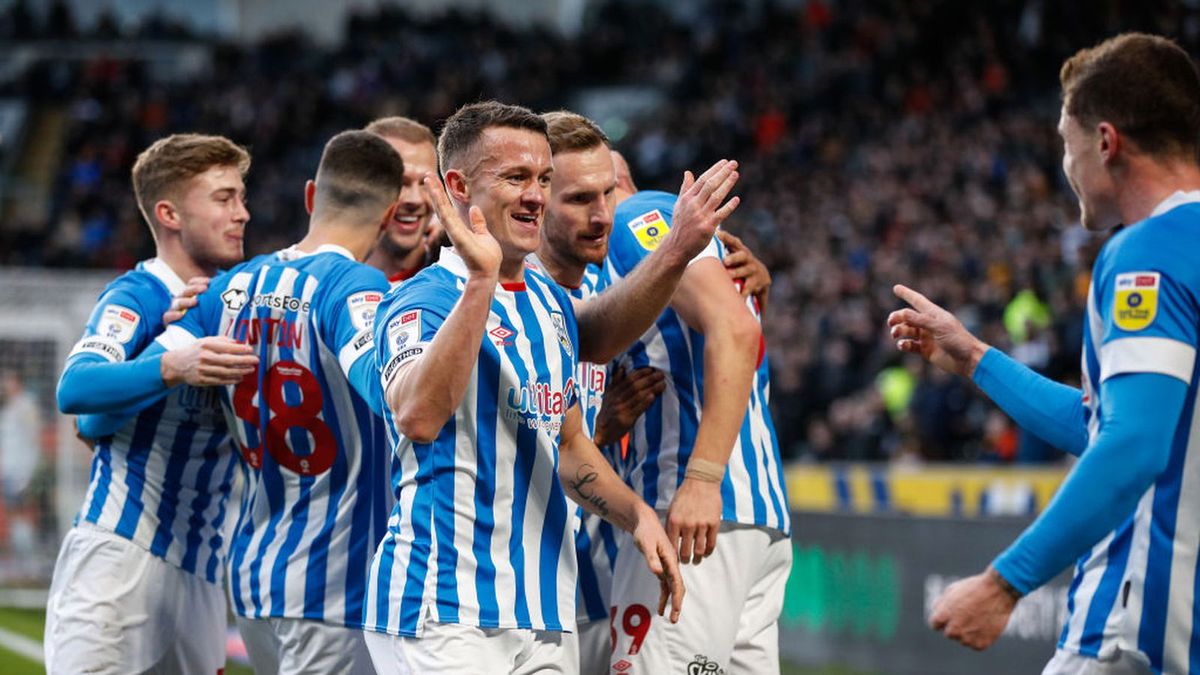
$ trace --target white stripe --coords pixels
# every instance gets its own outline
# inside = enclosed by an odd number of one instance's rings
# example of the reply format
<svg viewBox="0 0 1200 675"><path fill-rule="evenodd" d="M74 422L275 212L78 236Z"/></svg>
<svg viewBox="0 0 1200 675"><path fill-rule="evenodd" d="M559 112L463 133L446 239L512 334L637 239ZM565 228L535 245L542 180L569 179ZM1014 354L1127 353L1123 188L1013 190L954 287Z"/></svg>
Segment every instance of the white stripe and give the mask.
<svg viewBox="0 0 1200 675"><path fill-rule="evenodd" d="M0 628L0 647L16 653L25 658L40 664L44 663L44 654L43 645L37 641L16 633Z"/></svg>
<svg viewBox="0 0 1200 675"><path fill-rule="evenodd" d="M503 348L498 348L500 360L500 371L494 395L496 403L495 460L496 468L493 516L495 523L491 542L499 620L502 625L516 625L516 571L509 553L509 546L516 526L511 517L514 500L517 421L505 420L504 411L507 404L505 385L521 385L514 365ZM495 298L504 308L513 327L517 329L517 318L511 302L511 293L497 289ZM487 394L480 392L481 399Z"/></svg>
<svg viewBox="0 0 1200 675"><path fill-rule="evenodd" d="M1188 672L1193 631L1194 594L1197 562L1197 542L1200 538L1200 504L1197 495L1200 488L1200 401L1196 401L1191 412L1191 421L1179 492L1171 564L1164 647L1164 672Z"/></svg>
<svg viewBox="0 0 1200 675"><path fill-rule="evenodd" d="M471 371L466 390L455 417L455 452L454 495L454 541L458 556L458 590L460 610L460 621L465 625L477 624L479 619L478 597L474 573L479 566L472 547L474 539L475 505L474 498L477 472L478 432L476 425L478 406L477 392L478 372L478 357ZM492 316L489 316L488 324L492 324Z"/></svg>
<svg viewBox="0 0 1200 675"><path fill-rule="evenodd" d="M1068 631L1063 649L1079 652L1080 642L1091 604L1098 586L1108 562L1107 550L1115 534L1111 533L1092 548L1083 573L1083 577L1074 597L1074 610L1068 622Z"/></svg>
<svg viewBox="0 0 1200 675"><path fill-rule="evenodd" d="M169 351L179 349L190 345L200 339L176 324L167 327L162 334L155 341Z"/></svg>
<svg viewBox="0 0 1200 675"><path fill-rule="evenodd" d="M1144 600L1144 587L1151 530L1152 512L1156 488L1152 485L1142 496L1135 511L1135 517L1124 582L1129 584L1128 600L1123 608L1118 607L1109 617L1105 627L1105 635L1120 635L1121 639L1116 643L1122 650L1136 650Z"/></svg>
<svg viewBox="0 0 1200 675"><path fill-rule="evenodd" d="M342 372L349 378L351 368L359 358L368 353L373 353L374 346L372 329L368 327L353 336L351 340L341 348L338 354L338 362Z"/></svg>
<svg viewBox="0 0 1200 675"><path fill-rule="evenodd" d="M1196 351L1194 346L1171 338L1155 337L1131 337L1113 340L1100 347L1101 382L1119 374L1128 373L1157 373L1172 376L1190 384L1195 363Z"/></svg>

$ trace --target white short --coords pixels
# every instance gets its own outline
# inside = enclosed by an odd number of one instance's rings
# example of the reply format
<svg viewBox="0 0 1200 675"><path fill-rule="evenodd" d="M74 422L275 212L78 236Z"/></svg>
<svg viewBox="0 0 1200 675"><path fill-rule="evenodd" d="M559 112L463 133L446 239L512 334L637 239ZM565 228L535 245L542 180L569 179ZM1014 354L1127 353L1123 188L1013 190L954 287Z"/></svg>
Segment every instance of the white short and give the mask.
<svg viewBox="0 0 1200 675"><path fill-rule="evenodd" d="M302 675L373 675L374 671L361 630L327 624L313 620L282 618L250 619L238 617L237 623L255 672L259 675Z"/></svg>
<svg viewBox="0 0 1200 675"><path fill-rule="evenodd" d="M660 590L659 581L650 572L628 533L620 534L618 557L615 564L611 601L616 610L613 620L616 644L609 661L613 672L636 674L689 672L706 673L779 673L778 622L792 561L792 541L779 531L722 522L714 553L699 564L682 566L686 593L678 624L656 614Z"/></svg>
<svg viewBox="0 0 1200 675"><path fill-rule="evenodd" d="M166 562L119 535L87 525L78 525L66 534L55 566L47 607L44 647L47 673L107 673L122 674L143 672L216 675L225 665L226 601L223 588Z"/></svg>
<svg viewBox="0 0 1200 675"><path fill-rule="evenodd" d="M1058 649L1043 671L1043 675L1149 675L1153 672L1148 659L1141 652L1117 650L1112 656L1103 660L1080 655L1076 653Z"/></svg>
<svg viewBox="0 0 1200 675"><path fill-rule="evenodd" d="M607 675L611 672L609 667L612 651L611 628L609 620L597 620L584 623L579 623L577 631L573 636L573 642L579 654L580 675Z"/></svg>
<svg viewBox="0 0 1200 675"><path fill-rule="evenodd" d="M426 622L421 639L368 631L364 634L378 675L403 675L433 673L444 675L477 675L481 673L507 673L512 675L549 674L573 675L578 673L576 663L569 659L571 634L559 632L522 629L495 629L453 624Z"/></svg>

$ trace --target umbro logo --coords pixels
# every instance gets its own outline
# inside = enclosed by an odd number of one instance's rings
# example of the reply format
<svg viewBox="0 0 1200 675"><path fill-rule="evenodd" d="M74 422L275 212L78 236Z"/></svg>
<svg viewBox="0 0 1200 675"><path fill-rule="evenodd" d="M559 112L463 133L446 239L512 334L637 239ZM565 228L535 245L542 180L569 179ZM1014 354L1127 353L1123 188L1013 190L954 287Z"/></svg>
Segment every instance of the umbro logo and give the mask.
<svg viewBox="0 0 1200 675"><path fill-rule="evenodd" d="M613 665L613 669L619 672L623 673L631 668L632 664L628 661L624 659L622 659L614 664Z"/></svg>
<svg viewBox="0 0 1200 675"><path fill-rule="evenodd" d="M514 343L509 339L516 335L516 332L503 326L499 326L488 332L495 340L495 344L498 346L510 346Z"/></svg>
<svg viewBox="0 0 1200 675"><path fill-rule="evenodd" d="M247 294L244 290L236 288L230 288L222 293L220 297L228 310L233 311L238 311L246 304L249 298Z"/></svg>

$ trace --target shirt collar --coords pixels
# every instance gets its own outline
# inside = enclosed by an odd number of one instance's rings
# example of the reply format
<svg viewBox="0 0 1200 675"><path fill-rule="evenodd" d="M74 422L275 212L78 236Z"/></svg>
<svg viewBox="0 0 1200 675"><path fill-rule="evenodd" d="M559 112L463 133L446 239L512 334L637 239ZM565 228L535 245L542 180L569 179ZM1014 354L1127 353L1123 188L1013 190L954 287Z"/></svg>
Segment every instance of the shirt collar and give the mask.
<svg viewBox="0 0 1200 675"><path fill-rule="evenodd" d="M464 279L468 279L468 271L465 262L457 253L453 247L443 247L437 263L436 264L442 267L459 278ZM522 281L514 283L500 283L499 285L503 290L517 292L526 290L526 286L523 275Z"/></svg>
<svg viewBox="0 0 1200 675"><path fill-rule="evenodd" d="M182 293L186 286L185 282L174 272L166 262L159 258L153 258L142 262L143 269L164 284L171 296L176 296Z"/></svg>
<svg viewBox="0 0 1200 675"><path fill-rule="evenodd" d="M341 246L334 244L322 244L313 251L309 252L305 252L298 249L296 245L291 246L278 252L278 256L285 261L295 260L309 256L327 252L334 253L345 257L353 261L357 260L349 250Z"/></svg>
<svg viewBox="0 0 1200 675"><path fill-rule="evenodd" d="M1200 190L1187 191L1189 192L1179 191L1175 192L1157 205L1151 213L1151 217L1159 216L1179 206L1190 203L1200 202Z"/></svg>

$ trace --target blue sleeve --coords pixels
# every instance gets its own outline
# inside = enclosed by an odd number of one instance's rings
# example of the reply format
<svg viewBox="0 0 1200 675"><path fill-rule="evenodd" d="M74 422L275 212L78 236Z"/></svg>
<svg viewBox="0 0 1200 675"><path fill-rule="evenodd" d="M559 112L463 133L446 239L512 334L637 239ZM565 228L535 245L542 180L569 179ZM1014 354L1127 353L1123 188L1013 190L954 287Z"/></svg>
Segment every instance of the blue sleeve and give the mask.
<svg viewBox="0 0 1200 675"><path fill-rule="evenodd" d="M1132 515L1140 498L1166 468L1189 386L1177 378L1157 373L1137 373L1112 378L1101 384L1101 399L1104 403L1100 431L1044 512L993 564L996 570L1021 593L1027 593L1049 581Z"/></svg>
<svg viewBox="0 0 1200 675"><path fill-rule="evenodd" d="M656 249L669 232L676 196L669 193L653 191L641 191L623 201L615 210L613 227L610 235L608 257L605 265L617 279L629 274L633 268Z"/></svg>
<svg viewBox="0 0 1200 675"><path fill-rule="evenodd" d="M374 377L379 382L381 391L385 392L401 365L423 353L453 309L460 294L453 287L433 281L428 274L424 273L389 293L380 307L379 316L374 325L375 358Z"/></svg>
<svg viewBox="0 0 1200 675"><path fill-rule="evenodd" d="M82 337L72 350L58 384L57 398L60 411L69 414L92 412L116 412L124 407L105 396L105 392L125 389L121 377L132 377L142 381L148 376L159 377L159 364L146 362L133 366L130 360L139 355L162 328L161 316L170 297L158 297L160 290L138 282L134 276L128 275L112 283L101 296L87 323Z"/></svg>
<svg viewBox="0 0 1200 675"><path fill-rule="evenodd" d="M111 413L128 416L152 404L169 390L161 376L161 355L165 351L161 345L151 344L137 359L127 362L77 361L72 364L70 379L65 371L58 389L58 403L61 411L70 414L99 413Z"/></svg>
<svg viewBox="0 0 1200 675"><path fill-rule="evenodd" d="M1087 446L1087 431L1081 390L1058 383L1037 373L1009 357L998 349L992 348L987 351L977 366L972 378L976 385L1019 425L1055 447L1078 457Z"/></svg>
<svg viewBox="0 0 1200 675"><path fill-rule="evenodd" d="M369 375L374 349L373 328L378 308L389 287L386 277L378 271L365 265L356 264L345 272L323 301L320 318L323 337L337 354L341 368L351 386L378 415L383 411L383 399L377 379Z"/></svg>

